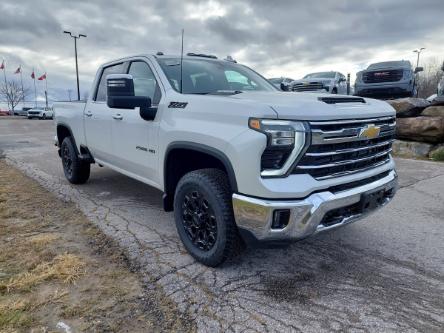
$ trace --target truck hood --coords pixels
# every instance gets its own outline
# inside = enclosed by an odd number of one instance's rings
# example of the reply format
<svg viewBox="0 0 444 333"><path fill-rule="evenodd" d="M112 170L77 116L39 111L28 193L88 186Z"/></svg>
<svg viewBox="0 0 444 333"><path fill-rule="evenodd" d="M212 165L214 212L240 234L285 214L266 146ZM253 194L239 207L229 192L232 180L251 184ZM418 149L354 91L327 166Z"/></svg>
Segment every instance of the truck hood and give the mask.
<svg viewBox="0 0 444 333"><path fill-rule="evenodd" d="M382 101L371 99L364 99L366 103L358 102L348 102L344 103L328 104L320 100L321 97L342 98L349 98L354 96L346 96L317 93L277 92L245 92L235 95L229 96L230 99L240 100L254 104L260 104L269 107L276 112L279 119L310 120L328 120L366 118L388 116L394 116L396 111L387 103Z"/></svg>

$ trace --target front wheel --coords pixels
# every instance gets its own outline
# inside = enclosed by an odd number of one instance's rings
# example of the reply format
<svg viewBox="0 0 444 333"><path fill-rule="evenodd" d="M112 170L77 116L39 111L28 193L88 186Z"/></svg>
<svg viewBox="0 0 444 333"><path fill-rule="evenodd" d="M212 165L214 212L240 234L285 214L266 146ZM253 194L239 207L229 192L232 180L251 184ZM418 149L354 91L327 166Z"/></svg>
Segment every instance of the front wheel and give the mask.
<svg viewBox="0 0 444 333"><path fill-rule="evenodd" d="M180 238L188 252L198 261L210 267L214 267L220 264L233 255L238 247L240 240L233 213L230 188L226 174L219 169L204 169L191 172L182 177L177 186L174 201L175 222Z"/></svg>
<svg viewBox="0 0 444 333"><path fill-rule="evenodd" d="M68 181L74 184L82 184L86 182L89 178L90 174L90 163L84 162L78 157L73 139L70 137L66 137L63 141L61 147L61 156L64 173Z"/></svg>

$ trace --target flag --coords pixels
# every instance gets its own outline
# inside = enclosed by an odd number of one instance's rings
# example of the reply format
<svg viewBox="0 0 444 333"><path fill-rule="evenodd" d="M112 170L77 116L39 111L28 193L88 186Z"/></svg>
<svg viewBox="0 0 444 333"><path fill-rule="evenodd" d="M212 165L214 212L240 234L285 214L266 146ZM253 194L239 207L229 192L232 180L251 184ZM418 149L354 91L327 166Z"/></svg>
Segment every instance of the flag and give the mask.
<svg viewBox="0 0 444 333"><path fill-rule="evenodd" d="M37 79L39 80L46 80L46 73L44 74Z"/></svg>
<svg viewBox="0 0 444 333"><path fill-rule="evenodd" d="M34 70L31 75L31 78L34 79L35 79L35 75Z"/></svg>
<svg viewBox="0 0 444 333"><path fill-rule="evenodd" d="M4 70L3 69L5 68L4 61L3 59L1 66L0 64L0 69Z"/></svg>
<svg viewBox="0 0 444 333"><path fill-rule="evenodd" d="M17 74L21 73L21 67L20 65L14 73L15 74Z"/></svg>

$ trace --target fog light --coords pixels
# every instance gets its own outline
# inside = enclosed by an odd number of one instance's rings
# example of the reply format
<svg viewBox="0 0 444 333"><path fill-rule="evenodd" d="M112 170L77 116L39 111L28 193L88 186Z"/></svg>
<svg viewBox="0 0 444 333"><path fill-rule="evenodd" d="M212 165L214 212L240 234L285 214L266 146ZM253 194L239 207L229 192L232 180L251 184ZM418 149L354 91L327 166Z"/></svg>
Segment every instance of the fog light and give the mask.
<svg viewBox="0 0 444 333"><path fill-rule="evenodd" d="M273 213L273 219L271 228L274 229L282 229L286 227L288 225L290 216L290 210L288 209L285 209L281 210L275 210Z"/></svg>

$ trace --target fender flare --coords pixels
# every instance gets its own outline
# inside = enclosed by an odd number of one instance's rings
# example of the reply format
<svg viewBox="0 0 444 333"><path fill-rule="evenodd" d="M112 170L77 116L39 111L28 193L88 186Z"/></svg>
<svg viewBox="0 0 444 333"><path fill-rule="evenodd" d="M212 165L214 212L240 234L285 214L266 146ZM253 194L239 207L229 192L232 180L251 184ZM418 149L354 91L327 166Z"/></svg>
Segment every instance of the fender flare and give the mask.
<svg viewBox="0 0 444 333"><path fill-rule="evenodd" d="M168 145L164 155L165 156L163 169L164 173L164 184L166 184L167 172L166 172L168 156L171 150L176 149L188 149L207 154L221 161L227 171L229 183L232 191L237 193L237 183L235 173L231 162L225 153L213 147L198 143L185 141L180 141L176 142L173 142Z"/></svg>

